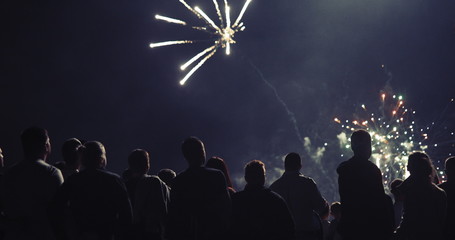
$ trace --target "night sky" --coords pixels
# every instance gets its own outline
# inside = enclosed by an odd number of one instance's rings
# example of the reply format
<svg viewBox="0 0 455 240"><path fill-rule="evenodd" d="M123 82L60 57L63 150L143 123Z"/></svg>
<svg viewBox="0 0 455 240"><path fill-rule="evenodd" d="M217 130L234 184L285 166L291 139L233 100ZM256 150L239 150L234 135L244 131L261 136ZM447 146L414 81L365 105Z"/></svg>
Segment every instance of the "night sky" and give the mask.
<svg viewBox="0 0 455 240"><path fill-rule="evenodd" d="M1 8L0 133L0 143L8 165L22 158L19 137L21 130L36 124L48 129L54 150L48 162L60 161L60 148L64 140L73 137L88 140L98 140L105 144L108 156L108 169L120 174L126 168L127 156L134 148L144 148L151 153L152 174L165 167L181 172L187 166L180 152L180 144L187 136L197 136L205 142L208 156L217 155L226 160L238 189L243 189L241 179L244 163L254 159L264 160L269 172L269 181L279 175L284 154L292 151L301 153L304 159L302 172L314 178L328 200L337 200L335 167L349 156L341 157L337 137L341 130L333 121L334 116L353 117L360 105L377 106L381 91L402 95L410 109L415 110L414 119L420 127L431 126L430 145L439 144L427 151L436 163L455 152L454 148L455 108L451 102L455 95L455 1L407 0L253 0L244 18L246 31L237 33L230 57L220 51L211 59L182 87L178 82L185 74L177 68L191 57L212 44L211 36L180 26L154 21L156 13L181 19L196 25L203 24L176 0L162 0L32 1L6 1ZM149 43L177 39L202 40L195 44L149 49ZM192 7L197 4L215 19L213 4L207 0L187 0ZM244 2L240 0L231 0L232 13L237 15ZM324 154L317 160L313 155L327 142ZM304 147L298 136L312 142Z"/></svg>

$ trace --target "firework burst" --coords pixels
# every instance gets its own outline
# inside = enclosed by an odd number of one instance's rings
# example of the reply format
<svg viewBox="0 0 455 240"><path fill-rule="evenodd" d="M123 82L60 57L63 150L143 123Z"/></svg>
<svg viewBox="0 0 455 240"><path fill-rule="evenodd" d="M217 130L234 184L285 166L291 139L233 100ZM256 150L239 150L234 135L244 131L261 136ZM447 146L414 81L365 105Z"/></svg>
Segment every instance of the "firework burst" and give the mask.
<svg viewBox="0 0 455 240"><path fill-rule="evenodd" d="M185 26L188 26L196 30L206 32L215 37L213 45L197 54L179 68L184 72L188 67L193 66L187 73L184 78L180 81L180 85L184 85L191 76L208 60L221 48L225 49L226 56L231 54L231 45L236 43L233 36L240 31L244 31L245 27L242 21L243 16L252 0L247 0L233 24L231 21L230 7L227 0L224 0L224 17L217 0L212 0L219 20L219 25L216 24L203 10L198 7L192 7L185 2L185 0L178 0L184 7L198 18L204 22L204 26L189 26L185 21L169 17L159 15L155 15L155 19L169 23ZM195 43L195 41L189 40L177 40L173 41L169 41L154 43L148 45L152 48L174 45Z"/></svg>
<svg viewBox="0 0 455 240"><path fill-rule="evenodd" d="M428 135L416 127L415 121L412 120L415 112L406 107L403 97L394 95L389 96L383 92L380 97L380 103L379 111L375 112L370 112L367 106L362 103L361 110L356 116L354 120L340 120L338 117L333 120L342 127L343 131L338 136L342 148L347 150L351 148L348 136L354 131L358 129L362 129L366 130L371 134L372 140L372 160L381 170L386 188L393 179L398 178L406 178L408 175L406 168L408 156L414 151L425 151L427 147L424 142L428 139Z"/></svg>

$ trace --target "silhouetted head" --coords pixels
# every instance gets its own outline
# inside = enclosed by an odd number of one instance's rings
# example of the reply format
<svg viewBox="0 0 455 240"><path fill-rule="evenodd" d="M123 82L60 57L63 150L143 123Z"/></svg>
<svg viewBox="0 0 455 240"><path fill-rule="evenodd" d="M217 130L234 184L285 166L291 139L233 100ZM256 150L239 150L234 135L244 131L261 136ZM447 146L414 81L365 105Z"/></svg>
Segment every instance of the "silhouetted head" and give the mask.
<svg viewBox="0 0 455 240"><path fill-rule="evenodd" d="M149 171L150 167L150 162L149 153L146 151L142 149L134 149L130 154L128 158L129 169L134 173L132 174L137 174L141 175L145 174Z"/></svg>
<svg viewBox="0 0 455 240"><path fill-rule="evenodd" d="M372 151L371 148L371 137L369 133L367 131L363 130L356 130L351 136L351 148L353 151L355 156L359 157L363 159L369 159L371 156Z"/></svg>
<svg viewBox="0 0 455 240"><path fill-rule="evenodd" d="M50 154L51 150L50 140L48 136L47 130L42 128L36 127L32 127L23 131L21 135L21 140L23 148L25 159L32 161L39 159L46 160L47 156Z"/></svg>
<svg viewBox="0 0 455 240"><path fill-rule="evenodd" d="M284 163L286 172L287 171L298 171L300 170L302 166L301 162L301 158L299 154L297 153L292 152L288 154L287 153Z"/></svg>
<svg viewBox="0 0 455 240"><path fill-rule="evenodd" d="M226 181L228 187L232 187L232 184L228 170L224 160L222 158L214 156L207 161L206 166L206 167L216 169L222 171L225 177Z"/></svg>
<svg viewBox="0 0 455 240"><path fill-rule="evenodd" d="M84 144L84 145L79 148L79 150L81 157L81 162L84 167L87 168L93 169L94 168L105 168L107 163L106 153L105 148L102 143L95 141L91 141Z"/></svg>
<svg viewBox="0 0 455 240"><path fill-rule="evenodd" d="M399 178L395 179L391 182L390 187L391 192L394 196L395 201L398 201L402 199L402 194L397 190L398 186L400 186L403 182L403 180Z"/></svg>
<svg viewBox="0 0 455 240"><path fill-rule="evenodd" d="M190 166L202 166L205 162L206 156L205 149L204 145L202 141L195 137L191 137L187 139L182 143L182 152L185 158L188 162Z"/></svg>
<svg viewBox="0 0 455 240"><path fill-rule="evenodd" d="M171 169L162 169L158 172L158 176L164 183L165 181L166 185L170 186L172 180L176 177L176 172Z"/></svg>
<svg viewBox="0 0 455 240"><path fill-rule="evenodd" d="M245 179L248 185L253 186L264 186L265 182L265 175L266 171L264 163L258 160L253 160L246 164L245 169Z"/></svg>
<svg viewBox="0 0 455 240"><path fill-rule="evenodd" d="M0 147L0 167L3 167L4 165L4 158L2 149Z"/></svg>
<svg viewBox="0 0 455 240"><path fill-rule="evenodd" d="M82 144L78 139L74 138L69 138L71 139L66 140L62 146L62 153L63 159L66 164L66 167L71 167L77 169L79 168L80 164L78 149Z"/></svg>
<svg viewBox="0 0 455 240"><path fill-rule="evenodd" d="M455 157L453 156L448 158L445 161L445 170L448 180L452 178L453 175L455 178Z"/></svg>
<svg viewBox="0 0 455 240"><path fill-rule="evenodd" d="M341 203L339 202L333 202L330 207L330 211L332 216L336 219L339 219L341 216Z"/></svg>
<svg viewBox="0 0 455 240"><path fill-rule="evenodd" d="M427 179L431 180L431 176L433 171L433 167L430 159L428 155L422 152L414 152L410 156L409 155L407 168L410 173L412 177L423 179Z"/></svg>

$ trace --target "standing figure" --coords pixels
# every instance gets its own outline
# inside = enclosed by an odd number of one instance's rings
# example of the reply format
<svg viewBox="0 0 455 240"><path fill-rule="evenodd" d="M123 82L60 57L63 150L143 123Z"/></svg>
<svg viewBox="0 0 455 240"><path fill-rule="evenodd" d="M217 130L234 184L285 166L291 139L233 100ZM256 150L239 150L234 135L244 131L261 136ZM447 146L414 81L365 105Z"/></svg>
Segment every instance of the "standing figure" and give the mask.
<svg viewBox="0 0 455 240"><path fill-rule="evenodd" d="M445 162L445 170L447 177L447 181L438 186L443 189L446 193L447 197L447 212L445 230L444 229L446 240L455 239L455 157L448 157Z"/></svg>
<svg viewBox="0 0 455 240"><path fill-rule="evenodd" d="M351 137L351 145L354 155L351 159L340 164L337 170L341 208L341 217L338 229L341 236L346 240L362 240L366 239L375 240L381 240L388 239L392 236L394 224L392 211L393 207L390 202L390 198L386 197L384 189L381 171L376 165L368 160L371 156L371 136L367 131L361 130L356 130Z"/></svg>
<svg viewBox="0 0 455 240"><path fill-rule="evenodd" d="M182 152L189 166L186 170L178 174L173 180L171 185L169 210L166 228L166 238L170 240L211 240L220 238L226 236L229 220L231 207L231 203L227 188L225 179L221 171L204 167L206 156L204 144L198 138L190 137L183 142L182 147Z"/></svg>
<svg viewBox="0 0 455 240"><path fill-rule="evenodd" d="M265 179L265 166L261 161L255 160L248 163L245 167L245 179L247 183L244 190L234 194L233 198L232 234L230 239L243 240L290 240L294 239L295 231L293 219L284 199L274 192L269 189L264 187Z"/></svg>
<svg viewBox="0 0 455 240"><path fill-rule="evenodd" d="M3 177L2 190L1 194L4 214L9 221L9 226L6 230L6 234L5 239L24 240L43 239L50 240L55 239L52 229L48 211L57 190L63 182L63 178L60 170L46 163L46 160L51 151L51 145L47 130L36 127L26 129L22 134L21 138L24 154L24 159L9 169Z"/></svg>
<svg viewBox="0 0 455 240"><path fill-rule="evenodd" d="M397 238L401 240L414 240L437 239L443 239L443 231L446 218L447 200L445 192L434 184L432 175L433 167L430 158L424 153L420 152L416 152L409 155L407 168L411 175L396 189L404 196L403 215L401 223L396 232Z"/></svg>
<svg viewBox="0 0 455 240"><path fill-rule="evenodd" d="M127 191L124 184L119 176L106 170L107 160L105 148L100 142L92 141L84 144L79 150L81 154L81 161L83 168L80 172L69 177L62 186L56 197L55 204L56 219L55 221L57 234L60 239L67 239L70 237L77 239L110 240L114 238L126 237L132 222L132 211ZM72 217L71 221L65 221L65 213L68 206ZM64 225L69 222L74 223L73 229Z"/></svg>
<svg viewBox="0 0 455 240"><path fill-rule="evenodd" d="M296 231L296 236L298 240L305 239L318 239L321 234L321 220L319 216L322 216L328 205L326 201L321 195L313 179L302 174L300 172L302 165L300 156L296 153L289 153L285 158L284 164L285 170L284 174L270 186L270 189L279 194L285 200L294 219ZM315 211L318 214L314 214Z"/></svg>
<svg viewBox="0 0 455 240"><path fill-rule="evenodd" d="M133 208L133 239L142 240L161 240L164 234L165 219L167 215L167 205L169 201L169 190L165 183L156 176L150 175L147 174L150 168L150 159L149 154L147 151L140 149L136 149L128 156L128 164L131 175L129 179L126 183L126 186L129 193Z"/></svg>

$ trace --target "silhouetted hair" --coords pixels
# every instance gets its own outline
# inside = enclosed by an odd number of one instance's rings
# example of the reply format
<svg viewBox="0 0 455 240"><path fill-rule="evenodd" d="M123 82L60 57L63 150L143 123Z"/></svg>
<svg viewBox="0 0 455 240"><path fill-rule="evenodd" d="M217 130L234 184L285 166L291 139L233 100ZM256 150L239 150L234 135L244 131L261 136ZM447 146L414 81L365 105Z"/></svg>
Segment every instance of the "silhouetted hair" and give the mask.
<svg viewBox="0 0 455 240"><path fill-rule="evenodd" d="M182 152L185 158L188 162L190 166L200 166L204 164L206 155L205 154L205 148L203 142L199 139L195 137L190 137L185 140L182 144Z"/></svg>
<svg viewBox="0 0 455 240"><path fill-rule="evenodd" d="M232 183L228 170L227 166L225 162L222 158L214 156L207 161L206 166L206 167L216 169L222 171L225 177L226 181L228 187L233 187L232 184Z"/></svg>
<svg viewBox="0 0 455 240"><path fill-rule="evenodd" d="M46 144L48 140L49 139L47 130L42 128L36 127L30 127L22 132L21 136L21 140L23 148L24 153L26 157L35 157L36 155L44 153L46 150Z"/></svg>
<svg viewBox="0 0 455 240"><path fill-rule="evenodd" d="M330 207L330 211L333 216L339 215L341 212L341 203L339 202L333 202Z"/></svg>
<svg viewBox="0 0 455 240"><path fill-rule="evenodd" d="M129 169L136 173L145 174L147 173L150 167L150 163L149 154L148 152L142 149L134 149L130 154L128 158Z"/></svg>
<svg viewBox="0 0 455 240"><path fill-rule="evenodd" d="M161 169L158 173L158 177L169 186L173 178L174 179L176 176L176 172L171 169Z"/></svg>
<svg viewBox="0 0 455 240"><path fill-rule="evenodd" d="M414 152L409 156L408 161L408 169L410 173L416 177L422 178L429 177L431 176L433 171L433 167L430 159L428 155L422 152Z"/></svg>
<svg viewBox="0 0 455 240"><path fill-rule="evenodd" d="M79 148L79 150L81 157L81 164L87 168L103 168L105 164L106 159L105 158L105 149L103 144L99 142L95 141L89 141Z"/></svg>
<svg viewBox="0 0 455 240"><path fill-rule="evenodd" d="M454 156L447 158L445 161L445 169L446 173L450 174L453 173L455 174L455 156Z"/></svg>
<svg viewBox="0 0 455 240"><path fill-rule="evenodd" d="M245 179L248 184L257 185L257 184L262 185L264 184L265 174L266 171L265 166L263 162L258 160L253 160L246 164L245 169Z"/></svg>
<svg viewBox="0 0 455 240"><path fill-rule="evenodd" d="M399 195L399 191L397 191L398 186L400 186L403 182L403 180L399 178L397 178L393 180L390 185L391 192L394 196L395 198Z"/></svg>
<svg viewBox="0 0 455 240"><path fill-rule="evenodd" d="M83 145L82 144L77 138L71 138L67 140L66 140L62 146L62 153L63 159L68 165L72 165L76 164L79 159L78 152L78 148Z"/></svg>
<svg viewBox="0 0 455 240"><path fill-rule="evenodd" d="M292 153L287 154L285 158L284 164L285 166L285 170L293 171L298 170L300 170L301 166L301 158L299 154L294 152L290 152Z"/></svg>

